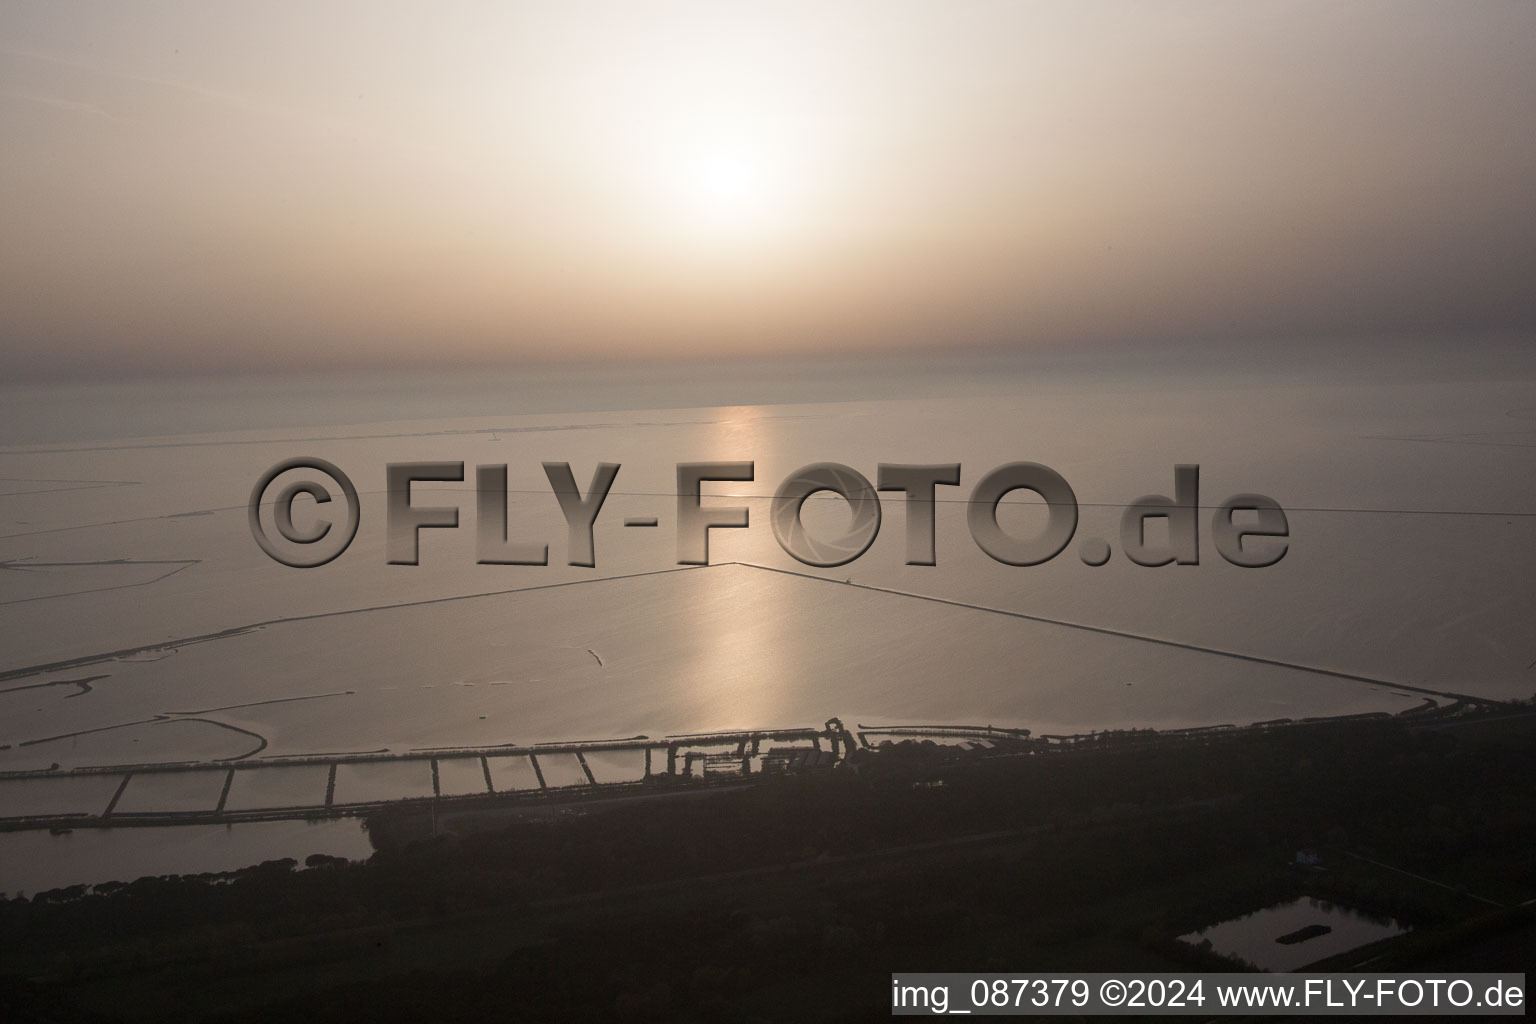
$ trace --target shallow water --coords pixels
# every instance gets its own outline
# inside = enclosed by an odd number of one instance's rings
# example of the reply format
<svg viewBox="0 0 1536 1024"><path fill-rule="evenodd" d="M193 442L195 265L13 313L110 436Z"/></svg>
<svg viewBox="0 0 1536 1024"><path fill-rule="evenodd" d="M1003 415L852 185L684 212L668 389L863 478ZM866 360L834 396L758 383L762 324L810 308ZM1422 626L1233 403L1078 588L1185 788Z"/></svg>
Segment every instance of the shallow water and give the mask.
<svg viewBox="0 0 1536 1024"><path fill-rule="evenodd" d="M1208 940L1216 953L1238 957L1266 971L1284 972L1297 970L1310 964L1405 932L1407 928L1393 919L1376 917L1325 901L1303 897L1254 912L1180 937L1182 941L1197 945ZM1327 926L1330 932L1288 944L1276 940L1312 925Z"/></svg>
<svg viewBox="0 0 1536 1024"><path fill-rule="evenodd" d="M1184 383L1158 375L1092 382L1009 380L977 379L972 395L643 411L526 411L514 401L496 415L329 425L314 407L281 428L281 409L247 402L248 430L0 447L0 770L590 739L844 722L995 724L1055 734L1147 726L1165 728L1407 709L1462 693L1503 700L1536 693L1532 574L1536 566L1535 386L1529 380L1312 384L1251 378ZM962 463L962 487L938 489L935 566L905 566L906 514L898 493L886 494L879 536L857 561L823 571L794 562L776 543L767 516L774 487L797 466L840 461L874 479L879 462ZM1119 551L1121 507L1147 493L1172 493L1175 463L1201 465L1201 505L1256 490L1287 508L1291 535L1285 559L1267 569L1237 569L1216 554L1202 510L1199 566L1137 567ZM318 454L349 472L361 493L361 526L352 547L325 567L299 571L270 561L251 539L245 507L254 480L280 458ZM509 465L509 537L549 544L550 566L476 565L473 484L418 484L415 503L460 505L460 529L422 531L419 566L385 563L384 464L423 459ZM1017 568L988 559L969 536L965 497L988 469L1024 459L1058 470L1075 489L1080 515L1073 544L1047 564ZM751 527L710 533L710 567L678 567L675 464L703 460L755 460L754 481L706 485L705 506L746 506ZM599 460L623 466L595 529L596 568L566 566L566 526L539 464L568 460L582 488ZM237 774L227 806L324 801L324 768ZM100 798L71 783L34 795L0 779L0 814L22 814L37 800L87 805ZM337 781L361 794L430 790L430 781L359 770ZM1045 512L1017 491L999 507L999 523L1020 535L1039 528ZM526 759L495 758L489 767L498 790L538 785ZM807 529L835 533L848 518L838 500L807 501ZM1078 546L1101 536L1117 550L1102 568L1084 564ZM542 766L549 778L586 783L575 758ZM132 785L122 798L206 802L207 793L142 794ZM629 516L656 516L656 529L625 528ZM474 788L477 762L451 784ZM103 854L102 878L125 871Z"/></svg>
<svg viewBox="0 0 1536 1024"><path fill-rule="evenodd" d="M358 861L371 855L373 850L361 819L348 818L325 821L282 821L119 829L78 829L58 836L47 831L0 833L0 862L5 868L0 893L33 895L52 889L111 880L130 880L149 875L193 874L235 870L271 859L293 858L301 864L314 852Z"/></svg>

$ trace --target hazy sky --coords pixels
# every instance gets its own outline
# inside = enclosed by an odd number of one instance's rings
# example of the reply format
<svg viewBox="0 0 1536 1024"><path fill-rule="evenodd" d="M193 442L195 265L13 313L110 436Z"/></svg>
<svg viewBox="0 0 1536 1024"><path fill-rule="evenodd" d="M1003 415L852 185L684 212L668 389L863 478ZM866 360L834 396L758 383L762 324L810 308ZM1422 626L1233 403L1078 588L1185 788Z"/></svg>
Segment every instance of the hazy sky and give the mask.
<svg viewBox="0 0 1536 1024"><path fill-rule="evenodd" d="M581 358L879 351L927 346L1065 347L1178 339L1265 344L1296 337L1536 332L1536 3L1520 0L1350 2L770 3L83 3L6 0L0 14L0 368L3 376L500 362Z"/></svg>

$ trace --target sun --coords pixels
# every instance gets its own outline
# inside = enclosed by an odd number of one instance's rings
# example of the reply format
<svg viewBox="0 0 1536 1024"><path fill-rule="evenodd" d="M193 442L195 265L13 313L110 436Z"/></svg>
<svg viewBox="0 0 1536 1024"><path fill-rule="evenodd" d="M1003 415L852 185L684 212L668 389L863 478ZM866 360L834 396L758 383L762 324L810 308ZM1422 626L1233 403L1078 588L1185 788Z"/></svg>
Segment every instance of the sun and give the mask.
<svg viewBox="0 0 1536 1024"><path fill-rule="evenodd" d="M761 169L739 152L720 151L701 154L696 158L691 172L692 186L702 209L722 215L740 214L755 206L763 195L764 185Z"/></svg>
<svg viewBox="0 0 1536 1024"><path fill-rule="evenodd" d="M725 230L760 227L772 220L780 191L771 159L760 151L740 143L712 143L695 147L686 153L679 162L673 185L681 212L701 227Z"/></svg>

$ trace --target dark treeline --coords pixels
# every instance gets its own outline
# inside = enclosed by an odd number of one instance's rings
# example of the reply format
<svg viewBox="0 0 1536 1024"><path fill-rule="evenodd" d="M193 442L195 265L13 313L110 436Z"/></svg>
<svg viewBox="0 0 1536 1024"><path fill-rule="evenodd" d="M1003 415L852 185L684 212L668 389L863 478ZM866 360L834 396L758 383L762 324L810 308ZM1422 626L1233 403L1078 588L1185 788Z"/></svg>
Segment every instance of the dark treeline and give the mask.
<svg viewBox="0 0 1536 1024"><path fill-rule="evenodd" d="M0 903L6 996L14 1011L133 1018L227 1014L232 1019L504 1019L512 1006L526 1019L873 1019L885 1016L884 979L894 970L1106 970L1233 969L1234 963L1173 937L1284 898L1312 894L1414 924L1415 933L1387 945L1384 963L1454 962L1457 944L1509 934L1486 951L1530 945L1529 922L1472 897L1510 903L1536 895L1536 743L1529 728L1415 730L1403 721L1350 721L1041 755L983 757L911 742L859 754L840 770L688 798L627 801L410 842L427 818L407 809L369 823L381 850L364 864L276 862L223 876L147 879ZM1300 849L1318 850L1320 870L1290 864ZM1445 883L1437 886L1358 858L1368 858ZM199 993L216 977L220 1002Z"/></svg>

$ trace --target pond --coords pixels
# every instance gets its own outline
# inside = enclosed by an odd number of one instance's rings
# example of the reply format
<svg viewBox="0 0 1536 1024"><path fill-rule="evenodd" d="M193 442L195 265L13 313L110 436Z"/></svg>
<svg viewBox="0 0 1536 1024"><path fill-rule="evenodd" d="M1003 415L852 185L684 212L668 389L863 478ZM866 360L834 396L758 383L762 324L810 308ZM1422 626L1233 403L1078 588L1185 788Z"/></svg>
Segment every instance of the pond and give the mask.
<svg viewBox="0 0 1536 1024"><path fill-rule="evenodd" d="M1266 971L1282 972L1291 971L1405 932L1409 929L1394 919L1375 916L1315 898L1300 897L1181 936L1180 940L1196 946L1207 940L1216 953L1245 960Z"/></svg>

